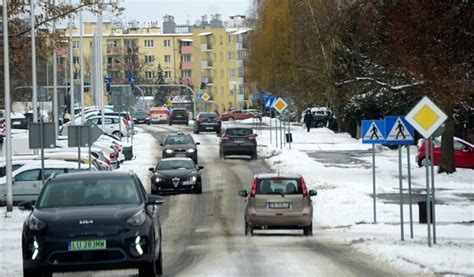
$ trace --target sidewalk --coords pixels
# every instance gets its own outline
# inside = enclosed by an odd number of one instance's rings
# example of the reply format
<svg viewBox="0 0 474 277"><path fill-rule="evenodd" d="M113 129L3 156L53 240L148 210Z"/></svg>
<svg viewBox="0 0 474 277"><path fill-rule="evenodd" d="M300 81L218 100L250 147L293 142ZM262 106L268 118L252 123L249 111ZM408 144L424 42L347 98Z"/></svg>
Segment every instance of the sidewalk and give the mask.
<svg viewBox="0 0 474 277"><path fill-rule="evenodd" d="M301 126L291 126L293 141L290 151L288 144L280 151L280 140L275 146L275 130L272 134L272 144L270 144L270 131L266 128L258 130L259 157L265 160L271 168L282 173L295 173L303 175L309 187L318 191L318 195L314 199L315 236L317 240L318 228L333 231L335 241L349 244L356 249L373 255L379 259L387 261L404 270L415 273L474 274L474 211L473 207L474 183L474 169L459 169L453 174L435 174L436 200L440 204L436 204L437 242L431 249L427 245L427 224L419 224L418 207L415 201L412 206L414 227L414 238L410 239L409 210L409 200L405 197L403 206L404 218L404 241L401 241L398 164L398 151L381 146L376 147L377 224L373 224L372 171L372 147L352 138L347 134L337 134L326 128L311 129L309 133ZM426 187L425 170L415 164L416 147L411 146L412 189L419 194ZM404 194L408 193L406 150L403 151L403 182ZM339 161L324 158L329 153L335 153L336 159L340 156ZM253 120L249 119L241 123L250 125ZM268 128L269 119L264 117L263 121Z"/></svg>

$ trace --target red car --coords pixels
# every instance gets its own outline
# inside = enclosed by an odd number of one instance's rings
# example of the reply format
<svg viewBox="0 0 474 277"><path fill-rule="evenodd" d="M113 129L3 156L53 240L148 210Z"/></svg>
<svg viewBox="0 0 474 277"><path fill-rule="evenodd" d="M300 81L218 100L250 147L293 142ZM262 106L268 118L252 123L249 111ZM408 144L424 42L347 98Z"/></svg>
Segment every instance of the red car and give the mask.
<svg viewBox="0 0 474 277"><path fill-rule="evenodd" d="M474 145L471 144L461 139L454 137L454 150L455 168L469 168L474 169ZM424 140L420 140L418 147L418 152L416 156L416 161L420 167L425 165L425 149ZM434 141L433 156L434 154L434 165L439 165L441 157L441 142L440 138L436 138Z"/></svg>
<svg viewBox="0 0 474 277"><path fill-rule="evenodd" d="M232 110L232 111L225 113L221 114L221 119L222 121L233 120L241 120L245 119L252 118L255 116L242 110Z"/></svg>

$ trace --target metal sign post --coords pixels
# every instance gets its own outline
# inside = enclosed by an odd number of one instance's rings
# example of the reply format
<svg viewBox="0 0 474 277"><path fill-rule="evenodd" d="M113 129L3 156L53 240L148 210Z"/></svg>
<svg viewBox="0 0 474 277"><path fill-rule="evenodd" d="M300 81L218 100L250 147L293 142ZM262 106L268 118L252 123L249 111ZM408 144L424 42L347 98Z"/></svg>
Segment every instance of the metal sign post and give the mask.
<svg viewBox="0 0 474 277"><path fill-rule="evenodd" d="M414 128L405 120L404 116L386 116L385 119L385 131L386 144L399 145L398 149L399 159L399 174L400 214L401 236L401 240L404 241L404 232L403 199L402 161L402 154L401 145L412 144L414 141Z"/></svg>
<svg viewBox="0 0 474 277"><path fill-rule="evenodd" d="M433 138L432 136L429 140L430 149L430 153L431 161L430 159L431 175L431 195L433 206L429 208L433 209L432 210L433 219L432 217L433 233L433 244L437 244L436 237L436 223L435 202L435 191L434 170L434 161L433 163L434 157L433 151L434 145Z"/></svg>
<svg viewBox="0 0 474 277"><path fill-rule="evenodd" d="M410 228L410 238L414 239L413 228L413 222L412 203L412 196L411 177L411 173L410 154L410 146L408 145L406 146L407 150L407 166L408 178L408 182L409 202L409 208Z"/></svg>
<svg viewBox="0 0 474 277"><path fill-rule="evenodd" d="M376 210L376 196L377 198L376 189L376 176L375 153L375 144L381 143L385 142L385 120L362 120L362 143L368 144L372 144L372 170L373 192L373 219L374 217L373 223L375 224L377 223Z"/></svg>
<svg viewBox="0 0 474 277"><path fill-rule="evenodd" d="M433 209L433 242L436 243L435 197L434 176L433 157L432 143L429 141L439 128L444 123L448 116L426 96L418 102L406 116L407 119L425 139L425 145L426 189L426 206L427 218L428 246L431 247L431 234L430 230L431 214L431 206ZM432 185L431 192L433 200L434 201L430 202L429 176L430 178L429 169L431 163L431 171Z"/></svg>

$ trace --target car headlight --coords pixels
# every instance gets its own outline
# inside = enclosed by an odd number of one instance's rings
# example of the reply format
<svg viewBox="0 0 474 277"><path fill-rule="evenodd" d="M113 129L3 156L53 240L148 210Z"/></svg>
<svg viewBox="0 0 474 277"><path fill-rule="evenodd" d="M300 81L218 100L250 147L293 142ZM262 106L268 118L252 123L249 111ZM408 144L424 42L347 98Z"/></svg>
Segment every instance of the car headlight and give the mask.
<svg viewBox="0 0 474 277"><path fill-rule="evenodd" d="M168 154L172 154L173 152L173 150L171 149L167 149L164 151Z"/></svg>
<svg viewBox="0 0 474 277"><path fill-rule="evenodd" d="M28 222L28 226L30 230L38 231L41 230L46 226L45 223L44 223L33 215L32 214L29 218Z"/></svg>
<svg viewBox="0 0 474 277"><path fill-rule="evenodd" d="M196 176L192 176L188 179L191 181L196 182L197 178Z"/></svg>
<svg viewBox="0 0 474 277"><path fill-rule="evenodd" d="M155 180L156 184L157 183L161 181L163 180L159 177L156 177Z"/></svg>
<svg viewBox="0 0 474 277"><path fill-rule="evenodd" d="M194 153L195 151L195 149L194 149L190 148L192 149L187 149L187 152L190 153Z"/></svg>
<svg viewBox="0 0 474 277"><path fill-rule="evenodd" d="M138 226L142 225L145 221L146 218L144 210L141 210L127 220L127 223L133 226Z"/></svg>

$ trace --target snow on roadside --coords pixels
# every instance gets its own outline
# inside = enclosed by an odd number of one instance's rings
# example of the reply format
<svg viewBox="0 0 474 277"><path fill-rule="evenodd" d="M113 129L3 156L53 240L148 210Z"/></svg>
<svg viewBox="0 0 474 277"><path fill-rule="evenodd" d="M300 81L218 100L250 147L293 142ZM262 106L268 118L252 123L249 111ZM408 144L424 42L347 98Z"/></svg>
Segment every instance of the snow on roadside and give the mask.
<svg viewBox="0 0 474 277"><path fill-rule="evenodd" d="M346 134L337 134L326 128L311 129L309 133L300 126L292 125L293 142L289 150L288 145L280 150L280 140L276 146L274 129L272 133L272 143L270 143L270 133L269 129L256 128L258 134L259 154L273 170L283 173L294 173L303 175L310 189L316 189L318 194L314 199L314 218L316 227L315 235L318 228L328 229L334 232L334 239L340 242L350 244L356 249L372 255L408 272L421 273L474 274L474 260L471 255L474 251L474 211L470 195L474 194L474 170L459 168L455 174L447 175L443 174L435 176L436 194L437 200L443 203L436 206L437 232L437 244L429 249L427 245L427 224L418 224L418 203L413 204L414 239L410 239L409 214L409 205L404 205L404 235L405 241L401 241L400 216L400 207L398 203L399 182L398 175L398 152L378 145L376 157L377 194L392 194L393 201L377 198L377 224L373 224L372 171L372 157L370 153L371 145L364 144ZM416 147L411 146L411 156L412 188L416 193L425 189L425 168L419 168L415 163ZM335 162L314 157L324 157L327 151L345 154L352 154L351 159ZM407 194L406 163L406 149L403 153L404 189ZM252 124L252 120L245 120L242 124ZM270 119L264 118L263 122L268 125Z"/></svg>

